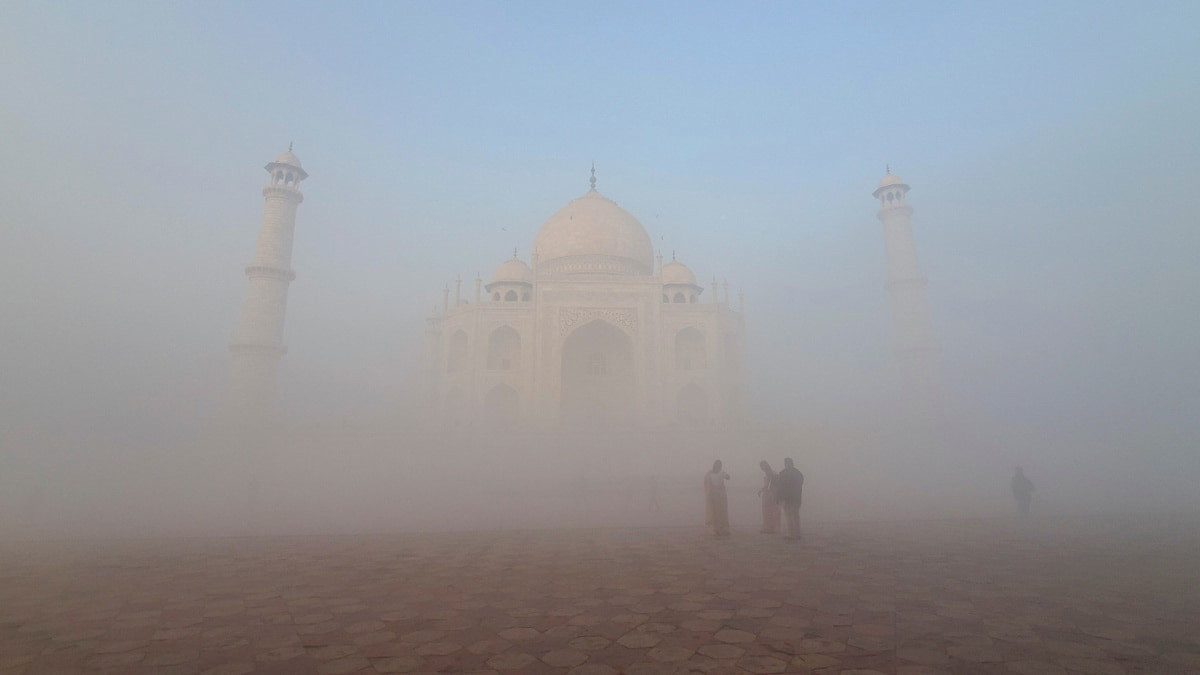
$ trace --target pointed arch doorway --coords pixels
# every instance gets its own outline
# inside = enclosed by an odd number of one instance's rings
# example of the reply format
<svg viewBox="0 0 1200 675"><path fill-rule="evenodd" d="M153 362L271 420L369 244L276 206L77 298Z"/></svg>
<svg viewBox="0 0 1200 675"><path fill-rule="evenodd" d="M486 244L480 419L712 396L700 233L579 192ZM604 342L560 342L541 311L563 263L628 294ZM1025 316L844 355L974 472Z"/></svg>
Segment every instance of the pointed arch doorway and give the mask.
<svg viewBox="0 0 1200 675"><path fill-rule="evenodd" d="M636 385L633 342L627 334L608 322L597 319L581 326L573 331L563 343L561 377L561 418L565 425L599 427L628 423L632 419Z"/></svg>

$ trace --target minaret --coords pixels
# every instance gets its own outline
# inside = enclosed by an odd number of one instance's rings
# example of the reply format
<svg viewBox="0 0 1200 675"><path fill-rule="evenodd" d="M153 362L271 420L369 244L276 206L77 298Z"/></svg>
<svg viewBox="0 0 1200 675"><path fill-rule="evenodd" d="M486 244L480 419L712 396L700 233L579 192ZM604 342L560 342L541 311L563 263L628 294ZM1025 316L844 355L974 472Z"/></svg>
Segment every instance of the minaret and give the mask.
<svg viewBox="0 0 1200 675"><path fill-rule="evenodd" d="M265 167L269 174L268 184L262 189L265 202L255 255L245 270L248 281L246 296L231 346L232 364L229 386L229 409L236 419L251 423L263 423L272 416L276 396L279 362L286 349L282 343L288 288L295 276L291 264L296 211L303 198L297 184L308 176L290 148Z"/></svg>
<svg viewBox="0 0 1200 675"><path fill-rule="evenodd" d="M887 287L890 297L892 315L894 352L901 367L906 398L926 410L931 410L936 403L938 378L937 346L933 333L925 297L926 280L921 273L912 233L910 220L913 210L907 203L906 195L910 187L890 171L890 166L873 195L881 202L877 216L883 225L887 257Z"/></svg>

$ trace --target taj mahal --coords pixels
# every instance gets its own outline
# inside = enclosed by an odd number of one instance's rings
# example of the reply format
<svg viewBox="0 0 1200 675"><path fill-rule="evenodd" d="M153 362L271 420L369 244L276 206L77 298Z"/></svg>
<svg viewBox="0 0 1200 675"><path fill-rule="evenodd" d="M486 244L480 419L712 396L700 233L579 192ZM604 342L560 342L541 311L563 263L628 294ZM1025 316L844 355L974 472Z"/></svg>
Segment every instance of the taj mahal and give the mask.
<svg viewBox="0 0 1200 675"><path fill-rule="evenodd" d="M460 280L452 293L445 288L441 308L428 317L426 327L425 390L428 415L449 425L651 427L667 424L710 425L737 423L742 414L741 352L744 344L743 311L729 303L728 285L714 283L708 296L689 267L676 259L664 264L639 220L597 190L593 167L590 190L549 216L535 237L528 264L516 255L500 264L486 285L477 277L471 299L463 296Z"/></svg>
<svg viewBox="0 0 1200 675"><path fill-rule="evenodd" d="M461 279L443 289L440 305L427 317L420 386L423 418L442 427L544 429L589 427L594 429L727 428L747 421L743 367L746 331L743 294L731 303L728 283L700 285L693 270L673 256L666 264L639 219L597 190L594 165L588 190L551 215L536 234L526 263L518 254L500 263L487 283L479 277L465 295ZM245 270L249 285L233 341L228 407L235 417L253 421L271 418L283 346L283 329L289 287L296 275L290 266L297 208L304 199L298 185L309 176L290 148L265 167L270 177L262 190L265 203L255 256ZM912 239L908 185L888 170L875 192L888 256L888 280L896 360L905 366L907 397L927 398L937 353L925 301L925 288Z"/></svg>

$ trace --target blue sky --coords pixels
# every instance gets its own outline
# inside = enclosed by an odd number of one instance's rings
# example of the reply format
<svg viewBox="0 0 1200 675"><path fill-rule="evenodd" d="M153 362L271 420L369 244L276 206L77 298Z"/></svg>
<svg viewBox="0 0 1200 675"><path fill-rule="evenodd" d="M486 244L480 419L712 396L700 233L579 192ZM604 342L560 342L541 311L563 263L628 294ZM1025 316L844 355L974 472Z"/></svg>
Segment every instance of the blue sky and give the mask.
<svg viewBox="0 0 1200 675"><path fill-rule="evenodd" d="M7 3L0 11L0 194L7 368L29 385L4 405L67 426L154 414L173 420L179 401L200 406L217 389L261 209L262 166L292 141L310 174L296 242L285 377L291 409L389 407L402 398L424 314L455 275L487 274L516 246L524 258L540 222L587 187L587 166L596 161L600 189L639 217L665 253L674 250L704 279L719 275L748 293L753 343L789 367L759 361L766 406L797 406L815 417L846 409L868 396L888 354L882 239L870 195L887 162L913 186L914 226L947 368L958 390L989 414L1026 423L1123 419L1193 432L1200 391L1196 186L1199 181L1200 5L1193 3L498 3L127 3Z"/></svg>

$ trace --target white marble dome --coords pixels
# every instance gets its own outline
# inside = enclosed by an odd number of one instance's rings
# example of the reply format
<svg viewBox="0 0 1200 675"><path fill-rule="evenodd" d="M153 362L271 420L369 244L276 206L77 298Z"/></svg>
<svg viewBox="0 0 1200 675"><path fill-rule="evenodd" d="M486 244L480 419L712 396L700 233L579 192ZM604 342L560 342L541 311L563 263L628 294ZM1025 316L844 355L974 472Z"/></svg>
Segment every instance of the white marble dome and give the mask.
<svg viewBox="0 0 1200 675"><path fill-rule="evenodd" d="M662 266L662 280L664 284L678 284L696 286L696 279L694 273L684 264L674 260Z"/></svg>
<svg viewBox="0 0 1200 675"><path fill-rule="evenodd" d="M286 165L302 169L302 166L298 157L292 152L288 150L276 157L273 161L273 163Z"/></svg>
<svg viewBox="0 0 1200 675"><path fill-rule="evenodd" d="M651 275L653 270L653 247L650 237L638 220L611 200L593 189L578 198L574 199L547 220L536 235L534 244L539 274L594 274Z"/></svg>
<svg viewBox="0 0 1200 675"><path fill-rule="evenodd" d="M878 187L881 188L904 184L902 180L894 174L887 173L881 180Z"/></svg>
<svg viewBox="0 0 1200 675"><path fill-rule="evenodd" d="M882 192L890 187L898 187L906 192L908 191L908 186L905 181L900 179L899 175L892 173L887 173L880 181L880 186L876 187L875 192L870 193L876 197L880 196L880 192Z"/></svg>
<svg viewBox="0 0 1200 675"><path fill-rule="evenodd" d="M532 283L533 279L533 273L529 266L515 256L500 265L493 275L491 283L493 284L509 282L526 283Z"/></svg>

